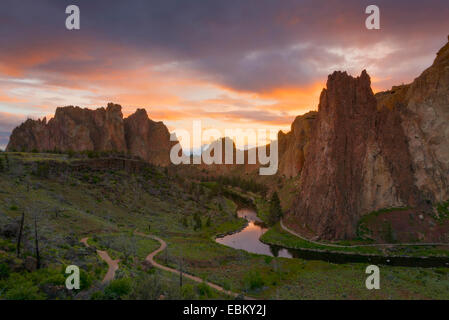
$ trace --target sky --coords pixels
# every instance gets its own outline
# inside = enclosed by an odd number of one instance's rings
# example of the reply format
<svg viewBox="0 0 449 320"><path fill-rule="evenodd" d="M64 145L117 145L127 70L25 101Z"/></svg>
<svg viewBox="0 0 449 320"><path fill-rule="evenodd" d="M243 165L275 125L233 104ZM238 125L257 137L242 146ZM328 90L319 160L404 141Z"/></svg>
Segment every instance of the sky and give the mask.
<svg viewBox="0 0 449 320"><path fill-rule="evenodd" d="M386 90L395 85L410 82L432 63L438 49L446 43L449 32L449 4L447 0L408 1L318 0L132 0L126 1L94 0L13 0L1 0L0 5L0 148L5 149L12 129L27 118L51 117L57 107L71 105L92 108L105 107L108 102L121 103L125 117L139 108L145 108L151 119L164 122L173 133L180 129L191 130L193 120L203 120L203 129L212 128L272 129L287 131L296 116L317 108L319 95L330 73L340 69L356 76L365 68L370 75L374 92ZM365 7L375 3L380 9L380 30L368 30L365 26ZM81 30L66 30L66 6L76 4L80 9Z"/></svg>

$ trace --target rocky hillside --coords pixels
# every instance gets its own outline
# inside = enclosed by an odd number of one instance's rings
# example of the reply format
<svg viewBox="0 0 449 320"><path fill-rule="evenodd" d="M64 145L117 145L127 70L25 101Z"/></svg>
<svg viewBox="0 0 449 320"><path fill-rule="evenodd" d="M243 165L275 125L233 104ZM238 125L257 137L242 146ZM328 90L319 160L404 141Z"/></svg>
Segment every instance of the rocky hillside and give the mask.
<svg viewBox="0 0 449 320"><path fill-rule="evenodd" d="M169 154L174 142L170 142L170 134L163 122L155 122L149 119L145 109L138 109L135 113L124 119L120 105L110 103L107 107L93 110L70 106L57 109L53 118L47 122L45 118L41 120L33 120L29 119L18 127L14 129L7 147L7 151L37 151L41 152L48 151L108 151L121 152L137 156L155 165L168 165L170 161Z"/></svg>
<svg viewBox="0 0 449 320"><path fill-rule="evenodd" d="M425 71L409 85L397 87L374 96L370 86L370 78L364 70L359 77L354 78L345 73L335 72L329 76L326 89L322 91L315 124L312 130L300 182L301 190L289 215L286 220L291 227L324 239L345 239L355 237L358 222L362 216L379 209L398 207L410 207L425 220L439 214L432 207L449 198L449 45L447 43L438 53L433 65ZM432 235L432 222L424 239L441 240L439 234Z"/></svg>

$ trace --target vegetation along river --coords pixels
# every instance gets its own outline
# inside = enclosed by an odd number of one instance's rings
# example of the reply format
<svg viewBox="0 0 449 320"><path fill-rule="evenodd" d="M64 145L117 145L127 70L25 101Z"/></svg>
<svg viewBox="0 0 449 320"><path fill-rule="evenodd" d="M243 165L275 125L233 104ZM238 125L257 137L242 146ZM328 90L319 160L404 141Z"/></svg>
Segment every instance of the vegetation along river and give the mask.
<svg viewBox="0 0 449 320"><path fill-rule="evenodd" d="M272 245L265 244L258 239L268 230L261 220L257 217L257 213L253 209L245 208L237 211L238 216L246 219L248 223L246 227L235 233L216 238L218 243L237 249L244 250L248 252L275 257L296 258L311 260L322 260L333 263L362 263L377 264L399 266L426 267L449 267L449 257L438 256L432 257L394 256L387 256L363 254L310 249L293 249Z"/></svg>

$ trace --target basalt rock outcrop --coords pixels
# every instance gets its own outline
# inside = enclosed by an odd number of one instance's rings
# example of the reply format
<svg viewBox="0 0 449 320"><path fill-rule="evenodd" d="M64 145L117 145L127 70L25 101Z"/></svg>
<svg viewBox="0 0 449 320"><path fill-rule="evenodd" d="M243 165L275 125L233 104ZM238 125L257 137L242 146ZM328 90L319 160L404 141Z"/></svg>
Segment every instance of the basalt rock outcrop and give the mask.
<svg viewBox="0 0 449 320"><path fill-rule="evenodd" d="M171 147L175 142L170 142L170 134L164 123L151 121L144 109L138 109L135 113L124 119L120 105L110 103L107 107L93 110L71 106L57 108L54 117L47 122L46 118L39 120L33 120L29 119L13 130L6 151L36 151L40 152L55 151L65 152L70 151L78 152L83 151L111 151L133 155L153 164L160 165L168 165L170 161L169 154Z"/></svg>
<svg viewBox="0 0 449 320"><path fill-rule="evenodd" d="M302 231L321 239L346 239L355 237L358 222L363 215L381 209L395 207L411 207L421 215L430 216L435 214L433 205L449 199L449 43L438 52L434 64L410 84L396 87L389 91L374 95L370 86L370 78L364 70L356 79L343 72L335 72L329 76L326 89L322 91L316 119L311 132L300 180L300 192L286 219L287 224L298 231Z"/></svg>
<svg viewBox="0 0 449 320"><path fill-rule="evenodd" d="M84 109L72 106L57 108L54 117L47 123L46 118L37 121L29 119L13 130L6 150L29 151L35 150L40 151L58 150L63 151L71 150L76 151L92 150L101 151L107 151L114 150L120 152L126 152L126 143L124 137L123 116L120 105L109 104L107 108L101 108L94 110Z"/></svg>
<svg viewBox="0 0 449 320"><path fill-rule="evenodd" d="M166 126L161 122L156 122L148 118L147 113L145 109L138 109L135 113L124 119L125 138L127 147L129 153L151 162L154 164L163 166L170 163L170 150L177 142L170 141L170 134Z"/></svg>
<svg viewBox="0 0 449 320"><path fill-rule="evenodd" d="M291 132L285 133L279 130L278 137L279 159L279 168L278 170L279 174L288 177L295 177L301 172L305 161L306 148L310 140L311 130L316 120L317 112L312 111L296 117L291 126Z"/></svg>

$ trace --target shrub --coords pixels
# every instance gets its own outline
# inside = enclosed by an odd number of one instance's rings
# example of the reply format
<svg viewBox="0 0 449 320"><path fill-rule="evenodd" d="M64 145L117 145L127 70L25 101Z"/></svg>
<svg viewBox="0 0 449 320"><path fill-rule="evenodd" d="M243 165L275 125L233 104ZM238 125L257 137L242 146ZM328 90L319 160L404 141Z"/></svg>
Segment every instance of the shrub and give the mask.
<svg viewBox="0 0 449 320"><path fill-rule="evenodd" d="M157 300L163 292L162 285L160 279L157 275L146 275L142 278L136 279L133 284L131 292L128 297L129 299L136 300Z"/></svg>
<svg viewBox="0 0 449 320"><path fill-rule="evenodd" d="M194 222L194 229L195 231L201 229L202 227L202 223L200 215L197 213L195 213L193 218Z"/></svg>
<svg viewBox="0 0 449 320"><path fill-rule="evenodd" d="M6 289L6 293L4 294L4 298L8 300L41 300L46 298L45 294L39 292L39 288L32 281L28 279L24 276L16 273L12 273L8 279L4 281L3 287Z"/></svg>
<svg viewBox="0 0 449 320"><path fill-rule="evenodd" d="M48 163L38 163L37 166L36 170L34 172L35 175L42 178L48 178L50 173L50 167Z"/></svg>
<svg viewBox="0 0 449 320"><path fill-rule="evenodd" d="M104 293L101 291L97 291L93 293L92 294L90 297L91 300L104 300L105 298Z"/></svg>
<svg viewBox="0 0 449 320"><path fill-rule="evenodd" d="M40 293L39 294L39 289L37 286L33 285L31 281L27 281L19 284L6 292L5 297L8 300L41 300L45 299L45 295Z"/></svg>
<svg viewBox="0 0 449 320"><path fill-rule="evenodd" d="M114 280L105 288L104 295L105 293L105 298L111 300L118 300L122 299L131 292L132 286L131 288L131 283L130 279L124 278L120 279Z"/></svg>
<svg viewBox="0 0 449 320"><path fill-rule="evenodd" d="M182 294L182 298L188 300L192 300L197 298L195 292L194 288L193 286L189 284L184 284L186 285L183 285L181 293Z"/></svg>
<svg viewBox="0 0 449 320"><path fill-rule="evenodd" d="M3 263L1 264L0 265L0 280L3 279L4 279L8 278L10 273L10 269L8 265Z"/></svg>
<svg viewBox="0 0 449 320"><path fill-rule="evenodd" d="M80 269L80 290L84 290L89 288L92 285L93 281L91 275L82 269Z"/></svg>
<svg viewBox="0 0 449 320"><path fill-rule="evenodd" d="M266 264L270 264L273 259L271 256L266 256L265 255L264 260Z"/></svg>
<svg viewBox="0 0 449 320"><path fill-rule="evenodd" d="M210 287L204 282L201 282L201 283L197 285L197 290L199 295L205 297L210 297L212 295L212 291Z"/></svg>
<svg viewBox="0 0 449 320"><path fill-rule="evenodd" d="M183 216L182 221L182 225L187 228L188 226L188 222L186 216Z"/></svg>
<svg viewBox="0 0 449 320"><path fill-rule="evenodd" d="M264 282L259 272L255 270L251 270L245 275L244 279L245 287L249 289L250 290L254 290L263 287L264 283Z"/></svg>

